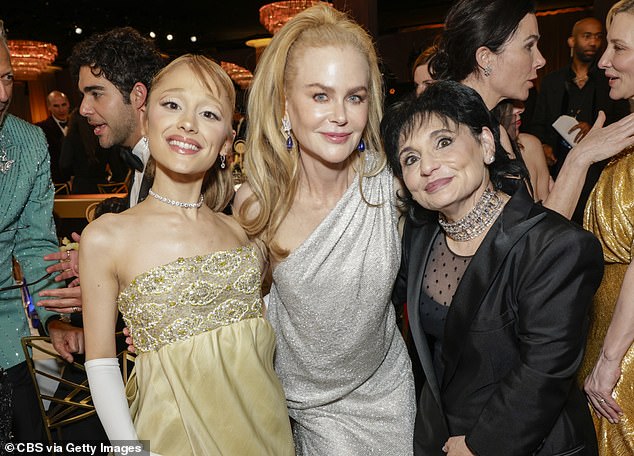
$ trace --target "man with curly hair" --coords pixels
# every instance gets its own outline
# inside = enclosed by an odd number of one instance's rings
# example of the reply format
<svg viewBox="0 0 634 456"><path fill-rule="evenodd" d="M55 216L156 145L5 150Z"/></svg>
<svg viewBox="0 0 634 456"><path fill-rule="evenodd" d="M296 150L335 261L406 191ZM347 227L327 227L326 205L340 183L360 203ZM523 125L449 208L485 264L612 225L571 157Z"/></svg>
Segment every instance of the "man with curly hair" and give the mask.
<svg viewBox="0 0 634 456"><path fill-rule="evenodd" d="M76 45L69 60L72 75L78 80L78 88L84 96L78 112L88 119L102 148L109 148L118 145L131 149L133 157L125 156L124 160L135 170L130 195L130 206L134 206L147 195L139 195L145 166L149 157L149 151L142 135L142 124L141 119L152 78L165 63L151 40L144 38L133 27L117 28L102 34L98 34Z"/></svg>
<svg viewBox="0 0 634 456"><path fill-rule="evenodd" d="M151 183L150 179L143 179L146 165L150 155L142 130L142 117L152 78L166 63L152 41L144 37L135 29L123 26L101 34L96 34L75 46L69 60L71 73L78 82L78 87L83 96L78 112L88 120L103 149L122 145L122 158L134 171L129 197L129 207L134 206L146 196ZM39 295L52 298L41 302L41 306L54 306L57 297L77 307L81 307L81 287L43 290ZM73 361L73 353L83 353L83 344L61 342L52 341L58 352L69 361ZM44 257L50 261L62 261L67 259L65 255L56 253ZM49 273L69 266L59 263L48 268ZM72 264L70 270L76 270L76 264ZM74 234L76 241L80 238Z"/></svg>

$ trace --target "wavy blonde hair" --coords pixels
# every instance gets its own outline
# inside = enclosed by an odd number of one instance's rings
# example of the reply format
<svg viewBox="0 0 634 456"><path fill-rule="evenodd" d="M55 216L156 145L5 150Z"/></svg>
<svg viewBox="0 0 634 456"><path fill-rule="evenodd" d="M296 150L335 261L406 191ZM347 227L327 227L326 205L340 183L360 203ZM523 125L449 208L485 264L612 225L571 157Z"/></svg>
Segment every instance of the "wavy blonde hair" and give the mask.
<svg viewBox="0 0 634 456"><path fill-rule="evenodd" d="M608 12L606 21L607 27L610 27L615 15L621 13L625 13L634 14L634 0L621 0L613 5Z"/></svg>
<svg viewBox="0 0 634 456"><path fill-rule="evenodd" d="M211 93L218 93L219 99L226 95L230 112L227 113L229 121L228 139L232 137L231 124L231 117L235 108L235 89L232 81L225 71L214 61L201 55L186 54L174 60L158 72L153 78L151 87L155 87L165 75L177 66L186 65L203 87ZM225 169L221 169L218 158L205 174L202 187L205 204L215 211L221 211L228 205L234 193L232 173L228 165ZM148 164L148 171L153 178L155 170L155 163L152 158Z"/></svg>
<svg viewBox="0 0 634 456"><path fill-rule="evenodd" d="M367 60L369 69L368 121L362 136L367 150L376 153L378 159L366 161L362 159L358 161L360 177L359 182L361 193L363 177L376 175L385 167L386 159L381 143L379 130L383 104L383 82L373 41L367 32L347 15L323 3L309 8L296 16L277 32L263 53L257 67L248 98L248 124L244 165L248 181L253 193L242 205L237 215L246 232L251 236L261 238L269 248L272 255L277 258L284 258L288 253L273 242L277 230L293 204L297 189L299 174L299 157L296 150L288 151L286 147L286 139L281 130L282 119L285 113L285 90L292 85L297 72L297 61L305 49L332 46L340 47L350 46L359 51Z"/></svg>

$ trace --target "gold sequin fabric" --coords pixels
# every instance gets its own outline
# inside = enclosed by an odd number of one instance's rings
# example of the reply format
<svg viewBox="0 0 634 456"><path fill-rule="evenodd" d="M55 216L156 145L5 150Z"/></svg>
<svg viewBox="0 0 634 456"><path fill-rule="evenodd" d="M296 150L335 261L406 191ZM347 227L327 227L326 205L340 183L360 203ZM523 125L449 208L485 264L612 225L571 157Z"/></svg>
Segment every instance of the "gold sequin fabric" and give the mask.
<svg viewBox="0 0 634 456"><path fill-rule="evenodd" d="M178 259L170 263L151 269L136 277L118 297L118 306L133 336L137 350L141 352L156 350L165 345L247 319L262 317L263 311L260 290L260 278L259 261L252 245L225 251L214 252L206 255Z"/></svg>
<svg viewBox="0 0 634 456"><path fill-rule="evenodd" d="M601 243L606 265L603 280L594 298L591 316L591 323L585 357L579 375L580 383L590 373L599 355L605 335L609 326L626 270L631 262L634 238L634 150L630 149L617 157L607 165L589 198L585 213L584 227L595 234ZM634 456L634 347L630 347L621 364L622 375L614 391L614 397L624 411L624 415L618 424L611 424L593 412L593 417L597 435L600 456Z"/></svg>

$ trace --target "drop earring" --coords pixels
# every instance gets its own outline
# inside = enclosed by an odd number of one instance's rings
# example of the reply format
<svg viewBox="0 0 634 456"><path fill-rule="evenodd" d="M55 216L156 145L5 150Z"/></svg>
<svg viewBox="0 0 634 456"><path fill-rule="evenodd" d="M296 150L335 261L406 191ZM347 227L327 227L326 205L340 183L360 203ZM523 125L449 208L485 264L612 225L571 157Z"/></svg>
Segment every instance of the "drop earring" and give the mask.
<svg viewBox="0 0 634 456"><path fill-rule="evenodd" d="M287 114L286 113L282 119L282 129L287 138L286 141L286 147L289 152L293 149L293 140L291 134L291 124Z"/></svg>
<svg viewBox="0 0 634 456"><path fill-rule="evenodd" d="M485 77L489 77L490 76L492 72L492 68L490 66L486 66L483 70L484 75Z"/></svg>
<svg viewBox="0 0 634 456"><path fill-rule="evenodd" d="M221 169L225 169L226 167L226 156L224 155L220 155L220 167Z"/></svg>
<svg viewBox="0 0 634 456"><path fill-rule="evenodd" d="M366 146L364 141L363 138L361 138L359 143L357 149L359 152L364 152L366 150Z"/></svg>

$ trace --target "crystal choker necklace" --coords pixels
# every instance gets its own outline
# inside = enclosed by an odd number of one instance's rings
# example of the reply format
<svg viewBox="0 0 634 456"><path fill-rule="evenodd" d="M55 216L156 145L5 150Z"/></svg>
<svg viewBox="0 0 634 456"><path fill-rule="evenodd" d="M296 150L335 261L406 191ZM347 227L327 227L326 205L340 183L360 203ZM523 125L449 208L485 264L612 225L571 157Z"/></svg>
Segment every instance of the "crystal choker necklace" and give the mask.
<svg viewBox="0 0 634 456"><path fill-rule="evenodd" d="M449 222L443 214L439 212L439 223L447 236L454 241L463 242L471 240L483 233L493 222L497 218L503 207L503 201L496 191L487 188L474 207L462 218L455 222Z"/></svg>
<svg viewBox="0 0 634 456"><path fill-rule="evenodd" d="M203 203L203 195L201 194L198 202L194 203L189 203L177 201L167 198L156 193L151 189L148 190L149 195L162 202L174 206L189 209L196 209L201 207Z"/></svg>

